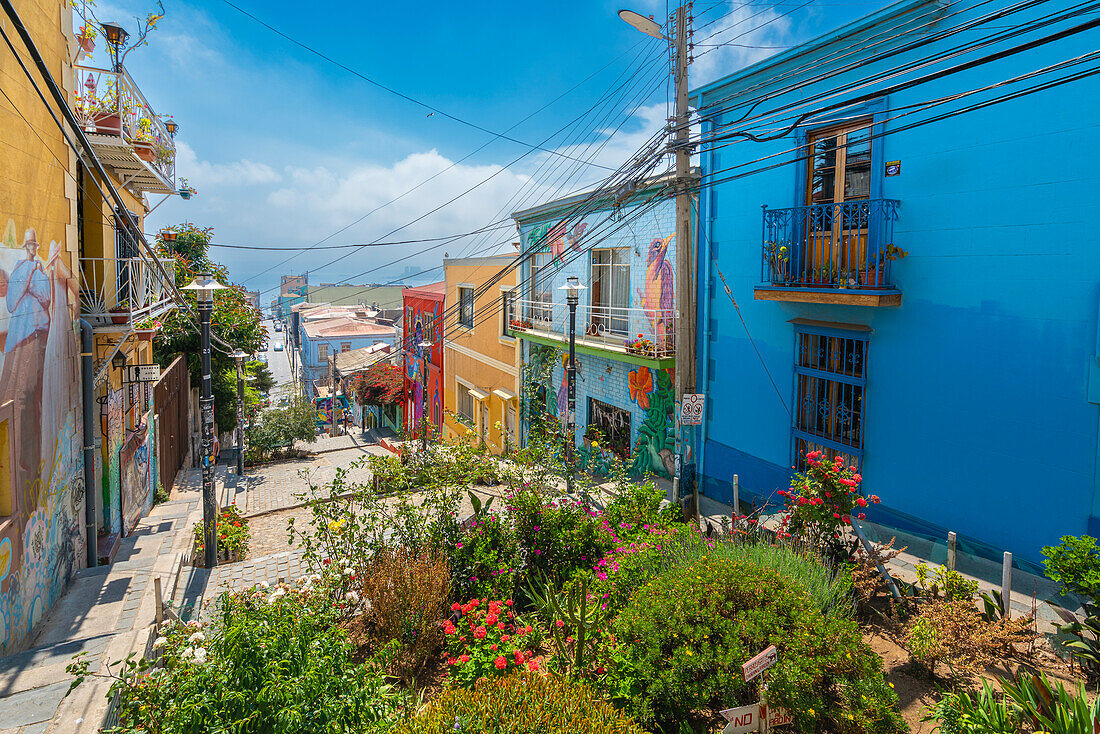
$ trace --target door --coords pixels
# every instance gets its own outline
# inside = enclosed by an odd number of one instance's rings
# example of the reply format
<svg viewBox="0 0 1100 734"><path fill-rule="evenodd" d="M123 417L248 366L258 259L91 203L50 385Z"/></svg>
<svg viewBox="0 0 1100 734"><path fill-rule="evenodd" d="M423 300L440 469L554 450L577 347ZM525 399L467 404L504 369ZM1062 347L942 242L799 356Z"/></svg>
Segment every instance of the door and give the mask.
<svg viewBox="0 0 1100 734"><path fill-rule="evenodd" d="M487 401L483 400L479 402L480 408L480 417L479 421L480 429L480 435L483 442L487 442L488 436L489 412Z"/></svg>
<svg viewBox="0 0 1100 734"><path fill-rule="evenodd" d="M506 429L508 441L512 446L516 446L516 435L517 411L515 407L509 404L506 414Z"/></svg>
<svg viewBox="0 0 1100 734"><path fill-rule="evenodd" d="M798 263L800 271L796 274L801 281L817 285L856 285L859 271L866 268L866 247L872 165L871 152L872 127L869 118L860 121L811 133L809 140L810 162L806 196L807 201L805 253Z"/></svg>

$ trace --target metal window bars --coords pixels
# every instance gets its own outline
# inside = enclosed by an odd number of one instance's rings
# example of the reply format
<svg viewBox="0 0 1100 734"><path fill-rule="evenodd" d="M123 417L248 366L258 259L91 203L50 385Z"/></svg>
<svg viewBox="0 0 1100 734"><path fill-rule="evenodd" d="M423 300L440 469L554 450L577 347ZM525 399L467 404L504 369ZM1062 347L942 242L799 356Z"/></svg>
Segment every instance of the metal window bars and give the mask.
<svg viewBox="0 0 1100 734"><path fill-rule="evenodd" d="M80 258L81 286L80 295L82 316L88 319L93 326L118 325L129 325L145 317L156 317L173 307L174 284L167 280L155 263L148 258L133 257L129 258ZM170 278L175 271L174 258L159 257L159 263Z"/></svg>
<svg viewBox="0 0 1100 734"><path fill-rule="evenodd" d="M830 458L840 455L850 464L859 466L863 456L865 424L864 417L868 341L866 336L816 332L801 328L796 331L795 398L792 431L792 464L802 469L806 451L821 450Z"/></svg>

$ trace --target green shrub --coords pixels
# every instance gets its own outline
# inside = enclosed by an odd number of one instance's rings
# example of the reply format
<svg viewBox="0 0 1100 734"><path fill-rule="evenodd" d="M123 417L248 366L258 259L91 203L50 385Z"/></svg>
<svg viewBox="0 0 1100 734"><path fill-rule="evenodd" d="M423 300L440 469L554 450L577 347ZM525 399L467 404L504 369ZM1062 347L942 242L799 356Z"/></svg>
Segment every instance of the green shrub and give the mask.
<svg viewBox="0 0 1100 734"><path fill-rule="evenodd" d="M928 708L922 721L938 721L938 734L1014 734L1019 731L1019 719L1015 709L997 699L996 692L989 682L983 680L983 690L972 699L967 692L950 692L934 705Z"/></svg>
<svg viewBox="0 0 1100 734"><path fill-rule="evenodd" d="M756 566L772 568L785 580L802 588L813 600L818 609L828 616L849 617L852 611L852 580L847 572L834 570L813 555L789 547L765 543L742 543L710 539L685 525L679 525L671 532L658 529L646 538L637 538L632 542L619 545L607 554L600 564L608 579L601 585L600 594L607 593L609 606L617 610L625 605L634 591L660 573L692 563L704 557L715 558L731 563L749 563Z"/></svg>
<svg viewBox="0 0 1100 734"><path fill-rule="evenodd" d="M750 704L759 699L759 680L744 682L741 664L773 643L779 650L779 662L771 669L768 695L771 703L792 711L795 732L829 731L843 734L902 731L902 723L895 709L897 698L882 676L881 662L862 641L854 621L822 615L803 591L771 569L704 556L692 563L670 569L637 590L612 627L620 647L609 657L609 677L633 680L634 692L622 704L644 724L668 725L685 719L690 713Z"/></svg>
<svg viewBox="0 0 1100 734"><path fill-rule="evenodd" d="M565 581L581 573L588 573L612 543L612 537L604 531L602 521L597 514L578 502L565 498L547 502L540 494L530 491L518 491L509 500L518 546L525 550L524 578L519 588L526 588L528 580L540 579L544 577L558 581Z"/></svg>
<svg viewBox="0 0 1100 734"><path fill-rule="evenodd" d="M469 527L462 535L451 552L451 566L452 582L456 598L465 599L486 597L499 598L510 598L514 595L516 573L520 566L516 537L510 523L496 513L488 512L472 519Z"/></svg>
<svg viewBox="0 0 1100 734"><path fill-rule="evenodd" d="M214 623L203 628L194 623L171 625L153 645L161 654L161 666L150 671L148 661L124 663L111 692L119 694L119 732L197 732L220 731L311 734L343 731L366 732L388 730L400 716L400 707L407 704L406 696L388 684L378 665L354 663L355 650L341 630L332 626L336 618L331 590L308 585L228 594L220 597ZM89 674L87 660L69 667L77 677L74 687Z"/></svg>
<svg viewBox="0 0 1100 734"><path fill-rule="evenodd" d="M1071 593L1076 594L1095 604L1100 604L1100 549L1096 545L1096 540L1089 536L1076 537L1072 536L1063 536L1059 546L1047 546L1042 549L1047 576L1054 581L1061 584L1063 594Z"/></svg>
<svg viewBox="0 0 1100 734"><path fill-rule="evenodd" d="M585 686L552 676L546 677L535 674L517 674L498 679L483 679L473 690L461 689L446 690L414 717L398 726L397 733L404 734L644 734L643 730L609 704L600 700Z"/></svg>

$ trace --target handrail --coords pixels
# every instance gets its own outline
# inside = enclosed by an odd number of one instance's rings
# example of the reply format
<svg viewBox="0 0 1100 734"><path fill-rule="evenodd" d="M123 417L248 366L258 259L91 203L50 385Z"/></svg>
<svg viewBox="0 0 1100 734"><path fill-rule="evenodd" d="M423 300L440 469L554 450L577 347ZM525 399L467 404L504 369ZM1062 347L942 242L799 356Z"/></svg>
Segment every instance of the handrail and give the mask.
<svg viewBox="0 0 1100 734"><path fill-rule="evenodd" d="M155 264L143 257L125 258L80 258L81 286L81 313L95 325L110 323L126 324L147 316L156 316L169 309L174 302L174 283L168 281L160 271L174 272L173 258L158 257L159 263Z"/></svg>
<svg viewBox="0 0 1100 734"><path fill-rule="evenodd" d="M671 309L654 309L578 304L576 320L576 337L578 341L601 344L631 353L657 358L669 357L675 355L675 311ZM568 339L568 306L564 303L533 299L516 299L512 301L514 312L508 327L515 332L527 332L563 340Z"/></svg>

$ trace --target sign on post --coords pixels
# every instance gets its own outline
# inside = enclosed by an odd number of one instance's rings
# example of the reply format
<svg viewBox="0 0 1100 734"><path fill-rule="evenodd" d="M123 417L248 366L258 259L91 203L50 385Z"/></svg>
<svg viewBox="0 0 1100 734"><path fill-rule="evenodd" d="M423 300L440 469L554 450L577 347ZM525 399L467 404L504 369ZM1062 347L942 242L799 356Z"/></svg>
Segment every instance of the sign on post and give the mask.
<svg viewBox="0 0 1100 734"><path fill-rule="evenodd" d="M161 369L159 365L155 364L147 365L132 365L127 368L127 374L126 378L128 382L155 382L159 380L161 376Z"/></svg>
<svg viewBox="0 0 1100 734"><path fill-rule="evenodd" d="M702 421L704 409L705 394L700 393L696 394L684 393L681 405L681 410L680 421L681 425L702 425Z"/></svg>
<svg viewBox="0 0 1100 734"><path fill-rule="evenodd" d="M774 645L771 645L759 654L743 664L743 672L744 680L747 682L755 678L776 663L777 659L777 650Z"/></svg>
<svg viewBox="0 0 1100 734"><path fill-rule="evenodd" d="M726 719L728 723L722 730L722 734L745 734L759 730L765 706L759 702L750 705L723 710L719 712L722 717Z"/></svg>

